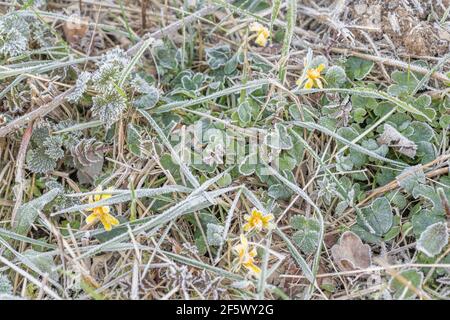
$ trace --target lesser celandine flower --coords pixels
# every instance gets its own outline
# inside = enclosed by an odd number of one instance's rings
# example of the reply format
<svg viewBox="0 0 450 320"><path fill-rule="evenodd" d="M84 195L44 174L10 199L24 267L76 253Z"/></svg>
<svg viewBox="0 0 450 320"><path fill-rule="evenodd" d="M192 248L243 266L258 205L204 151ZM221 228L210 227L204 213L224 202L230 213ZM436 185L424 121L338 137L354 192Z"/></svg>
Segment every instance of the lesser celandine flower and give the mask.
<svg viewBox="0 0 450 320"><path fill-rule="evenodd" d="M315 68L311 68L307 70L306 75L307 80L304 85L304 89L312 89L313 87L317 87L321 89L323 88L323 85L322 80L324 80L322 76L321 77L321 73L325 68L325 64L321 64ZM297 85L300 86L302 85L302 79L298 79L300 80L297 80Z"/></svg>
<svg viewBox="0 0 450 320"><path fill-rule="evenodd" d="M250 251L248 241L245 235L241 234L240 239L240 243L234 246L233 250L238 257L235 262L237 271L243 266L251 273L258 276L261 272L260 268L254 264L254 259L257 255L257 250L253 247Z"/></svg>
<svg viewBox="0 0 450 320"><path fill-rule="evenodd" d="M109 231L113 228L111 227L119 224L119 221L109 213L111 208L108 206L101 206L88 209L86 210L92 212L86 219L86 223L91 224L100 221L103 225L106 231ZM111 197L111 194L97 194L89 197L89 203L91 204ZM100 192L102 191L102 187L100 186L94 191Z"/></svg>
<svg viewBox="0 0 450 320"><path fill-rule="evenodd" d="M272 226L271 225L270 221L274 219L274 217L272 214L268 214L264 215L262 212L255 208L253 208L250 215L246 214L243 218L248 222L246 223L245 223L243 227L244 231L250 231L254 229L258 231L260 231L264 228L268 229Z"/></svg>
<svg viewBox="0 0 450 320"><path fill-rule="evenodd" d="M250 25L250 31L252 32L256 32L256 36L255 43L262 47L265 47L267 43L268 39L270 35L269 30L258 22L255 22Z"/></svg>

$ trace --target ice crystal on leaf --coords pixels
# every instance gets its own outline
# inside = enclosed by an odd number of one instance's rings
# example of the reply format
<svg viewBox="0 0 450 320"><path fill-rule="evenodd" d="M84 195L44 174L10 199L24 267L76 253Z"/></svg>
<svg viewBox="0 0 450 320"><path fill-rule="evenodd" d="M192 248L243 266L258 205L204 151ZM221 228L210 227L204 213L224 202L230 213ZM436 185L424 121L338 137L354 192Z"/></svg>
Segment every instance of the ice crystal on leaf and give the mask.
<svg viewBox="0 0 450 320"><path fill-rule="evenodd" d="M9 56L16 56L21 54L28 49L28 38L30 33L30 29L28 24L23 18L16 14L8 14L0 17L0 55Z"/></svg>
<svg viewBox="0 0 450 320"><path fill-rule="evenodd" d="M113 91L111 91L101 95L93 98L93 104L92 111L94 116L98 116L99 118L105 125L108 129L115 121L119 120L126 107L126 99L121 95Z"/></svg>
<svg viewBox="0 0 450 320"><path fill-rule="evenodd" d="M90 72L81 72L76 82L74 90L67 98L68 101L74 103L78 102L84 93L87 89L88 82L91 80L91 76L92 76Z"/></svg>

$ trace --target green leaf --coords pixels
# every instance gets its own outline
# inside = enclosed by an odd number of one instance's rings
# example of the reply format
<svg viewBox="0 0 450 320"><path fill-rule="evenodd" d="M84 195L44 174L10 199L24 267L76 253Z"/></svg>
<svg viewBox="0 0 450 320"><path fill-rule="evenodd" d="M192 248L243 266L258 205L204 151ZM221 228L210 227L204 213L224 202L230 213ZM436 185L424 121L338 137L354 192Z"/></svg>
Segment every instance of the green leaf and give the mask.
<svg viewBox="0 0 450 320"><path fill-rule="evenodd" d="M382 236L388 232L391 228L393 224L393 216L392 209L390 205L389 201L386 197L382 197L373 201L371 205L361 208L361 214L357 218L357 222L360 226L364 228L369 232L377 236Z"/></svg>
<svg viewBox="0 0 450 320"><path fill-rule="evenodd" d="M416 245L417 249L425 254L430 257L433 257L439 254L446 245L447 245L449 236L446 222L439 222L429 226L423 231L418 240Z"/></svg>
<svg viewBox="0 0 450 320"><path fill-rule="evenodd" d="M229 173L225 173L217 182L217 185L222 188L229 186L232 182L232 178L230 174Z"/></svg>
<svg viewBox="0 0 450 320"><path fill-rule="evenodd" d="M140 157L141 155L141 144L142 138L140 133L137 128L137 127L130 123L127 128L127 144L130 151L135 155Z"/></svg>
<svg viewBox="0 0 450 320"><path fill-rule="evenodd" d="M315 252L318 246L319 237L320 233L320 224L316 219L312 218L306 218L300 215L297 215L291 218L290 223L293 228L297 230L293 235L292 238L295 244L304 252L308 254L311 254Z"/></svg>
<svg viewBox="0 0 450 320"><path fill-rule="evenodd" d="M426 184L426 179L425 175L421 166L407 167L395 178L400 187L401 187L406 191L411 194L415 188L422 184Z"/></svg>
<svg viewBox="0 0 450 320"><path fill-rule="evenodd" d="M352 79L361 80L365 78L371 71L374 65L374 61L365 60L357 57L351 56L346 61L345 66L348 77Z"/></svg>
<svg viewBox="0 0 450 320"><path fill-rule="evenodd" d="M35 221L39 213L44 207L47 204L53 200L56 196L60 194L61 189L52 189L52 190L33 200L20 206L17 212L15 223L15 231L20 234L23 235L27 234L31 227L31 226Z"/></svg>
<svg viewBox="0 0 450 320"><path fill-rule="evenodd" d="M207 225L207 229L206 233L207 239L208 244L212 246L218 246L222 245L224 241L223 237L224 227L220 225L212 223L208 223Z"/></svg>
<svg viewBox="0 0 450 320"><path fill-rule="evenodd" d="M393 297L396 299L413 299L417 294L397 278L393 277L389 284L389 289L394 292ZM410 270L406 270L399 273L402 278L406 279L411 286L419 290L421 289L422 283L424 278L423 273L413 269Z"/></svg>
<svg viewBox="0 0 450 320"><path fill-rule="evenodd" d="M292 148L293 147L292 140L290 136L287 132L287 128L283 125L279 123L275 123L275 129L270 131L270 133L266 135L265 140L266 145L272 148L277 149L281 149L288 150Z"/></svg>
<svg viewBox="0 0 450 320"><path fill-rule="evenodd" d="M347 79L345 72L343 68L339 66L331 66L327 71L325 75L325 80L328 87L338 87L336 88L343 86Z"/></svg>
<svg viewBox="0 0 450 320"><path fill-rule="evenodd" d="M395 83L388 87L388 94L395 96L401 96L410 94L416 87L419 82L413 73L409 72L404 72L396 70L392 73L391 78Z"/></svg>
<svg viewBox="0 0 450 320"><path fill-rule="evenodd" d="M255 154L251 154L247 156L246 156L238 168L241 174L246 176L251 175L255 172L257 164L257 155Z"/></svg>
<svg viewBox="0 0 450 320"><path fill-rule="evenodd" d="M0 295L5 294L11 295L13 291L13 287L10 280L9 279L6 275L2 274L0 274Z"/></svg>
<svg viewBox="0 0 450 320"><path fill-rule="evenodd" d="M445 216L434 211L428 210L420 210L420 211L412 215L411 221L413 228L414 234L418 237L424 232L426 228L433 224L440 222L445 222Z"/></svg>
<svg viewBox="0 0 450 320"><path fill-rule="evenodd" d="M244 101L244 102L238 105L237 111L239 118L243 123L247 123L250 122L251 118L251 109L250 105L248 101Z"/></svg>
<svg viewBox="0 0 450 320"><path fill-rule="evenodd" d="M207 58L207 62L211 69L215 70L225 65L229 60L230 47L227 45L223 45L217 47L205 49L205 51Z"/></svg>

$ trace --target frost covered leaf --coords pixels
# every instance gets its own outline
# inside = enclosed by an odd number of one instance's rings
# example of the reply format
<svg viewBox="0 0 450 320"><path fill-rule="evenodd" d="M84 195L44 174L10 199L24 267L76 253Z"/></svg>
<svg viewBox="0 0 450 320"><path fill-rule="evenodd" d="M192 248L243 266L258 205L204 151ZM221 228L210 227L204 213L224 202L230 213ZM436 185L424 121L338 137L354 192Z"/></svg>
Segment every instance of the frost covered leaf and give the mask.
<svg viewBox="0 0 450 320"><path fill-rule="evenodd" d="M127 142L128 148L133 154L137 156L141 156L141 144L142 138L140 133L137 127L130 123L127 128Z"/></svg>
<svg viewBox="0 0 450 320"><path fill-rule="evenodd" d="M412 141L405 137L400 133L392 126L386 123L384 126L384 131L382 135L377 139L378 143L389 146L395 148L398 152L407 156L410 158L414 158L416 154L417 149L417 145Z"/></svg>
<svg viewBox="0 0 450 320"><path fill-rule="evenodd" d="M208 244L212 246L220 246L224 241L223 237L224 227L220 225L211 223L207 223L207 233L206 231L207 240Z"/></svg>
<svg viewBox="0 0 450 320"><path fill-rule="evenodd" d="M319 239L320 231L320 224L316 219L312 218L308 218L298 215L291 218L290 223L293 228L297 230L293 235L292 238L295 244L304 252L309 254L314 253L317 248Z"/></svg>
<svg viewBox="0 0 450 320"><path fill-rule="evenodd" d="M17 212L15 223L15 228L17 233L22 234L27 234L31 226L35 221L37 217L39 212L43 209L45 205L52 201L61 191L61 189L52 189L52 190L33 200L20 206Z"/></svg>
<svg viewBox="0 0 450 320"><path fill-rule="evenodd" d="M154 107L159 100L160 96L159 95L159 90L154 86L147 83L144 79L137 75L131 82L131 86L141 95L133 101L133 105L135 108L148 110Z"/></svg>
<svg viewBox="0 0 450 320"><path fill-rule="evenodd" d="M393 216L392 209L390 205L389 201L386 197L382 197L373 201L371 205L361 208L361 214L357 218L358 224L372 234L380 237L387 233L391 228L393 224Z"/></svg>
<svg viewBox="0 0 450 320"><path fill-rule="evenodd" d="M345 64L346 70L348 76L353 79L360 80L364 79L371 71L375 62L367 60L352 56L347 59Z"/></svg>
<svg viewBox="0 0 450 320"><path fill-rule="evenodd" d="M48 274L52 280L57 281L58 279L58 273L59 272L55 271L56 266L53 260L53 256L51 255L44 255L40 252L36 251L32 249L27 249L23 254L23 256L30 260L43 274Z"/></svg>
<svg viewBox="0 0 450 320"><path fill-rule="evenodd" d="M238 169L241 174L246 176L251 175L255 172L257 163L257 156L254 152L253 154L250 154L243 159L238 168Z"/></svg>
<svg viewBox="0 0 450 320"><path fill-rule="evenodd" d="M46 147L39 147L28 151L26 160L28 167L32 172L37 173L46 173L55 169L56 167L56 161L48 155L46 153Z"/></svg>
<svg viewBox="0 0 450 320"><path fill-rule="evenodd" d="M78 102L87 89L88 82L91 80L91 76L92 76L90 72L83 71L79 75L75 85L74 91L67 96L67 100L70 102L74 103Z"/></svg>
<svg viewBox="0 0 450 320"><path fill-rule="evenodd" d="M104 160L103 155L103 144L100 142L98 142L94 139L86 139L82 140L70 150L74 161L75 166L78 170L77 175L81 183L92 183L95 178L99 175L102 169Z"/></svg>
<svg viewBox="0 0 450 320"><path fill-rule="evenodd" d="M115 91L109 91L109 92L99 96L94 97L93 100L92 112L94 116L98 116L101 122L108 128L114 123L120 119L122 115L126 108L126 99L120 94Z"/></svg>
<svg viewBox="0 0 450 320"><path fill-rule="evenodd" d="M103 55L101 59L98 63L98 69L93 73L92 77L92 81L94 89L102 93L108 93L106 92L116 91L116 86L120 81L122 76L122 72L129 66L130 60L126 53L122 49L118 48L114 48Z"/></svg>
<svg viewBox="0 0 450 320"><path fill-rule="evenodd" d="M43 142L43 146L47 149L45 149L45 154L55 161L60 159L64 157L64 150L62 149L63 141L62 137L60 136L50 136Z"/></svg>
<svg viewBox="0 0 450 320"><path fill-rule="evenodd" d="M442 212L443 210L441 200L434 187L423 184L418 184L420 185L415 186L412 193L413 197L417 199L418 197L422 197L430 201L432 204L433 209L438 212Z"/></svg>
<svg viewBox="0 0 450 320"><path fill-rule="evenodd" d="M418 166L409 167L405 168L396 178L396 180L400 187L401 187L406 191L409 193L412 193L415 187L426 182L426 178L421 165L416 165Z"/></svg>
<svg viewBox="0 0 450 320"><path fill-rule="evenodd" d="M223 45L217 47L205 49L205 51L207 58L207 62L210 67L214 70L219 68L225 65L229 60L230 47L227 45Z"/></svg>
<svg viewBox="0 0 450 320"><path fill-rule="evenodd" d="M423 232L424 232L426 228L433 224L440 222L445 222L445 218L444 214L439 213L435 211L419 209L421 210L412 216L411 221L414 233L418 238Z"/></svg>
<svg viewBox="0 0 450 320"><path fill-rule="evenodd" d="M241 121L244 123L248 123L251 119L251 108L248 101L244 101L243 103L240 103L237 109L237 113L239 117L240 121Z"/></svg>
<svg viewBox="0 0 450 320"><path fill-rule="evenodd" d="M325 77L326 83L328 87L340 87L346 82L347 78L345 72L343 68L339 66L331 66L327 71L325 75Z"/></svg>
<svg viewBox="0 0 450 320"><path fill-rule="evenodd" d="M407 95L413 91L419 82L415 76L412 72L404 72L395 70L391 75L392 79L395 83L388 87L388 93L394 96L400 96Z"/></svg>
<svg viewBox="0 0 450 320"><path fill-rule="evenodd" d="M2 274L0 274L0 295L2 294L6 294L11 295L13 290L13 287L9 279L6 275Z"/></svg>
<svg viewBox="0 0 450 320"><path fill-rule="evenodd" d="M14 13L10 13L0 17L0 55L9 56L16 56L21 54L28 49L28 38L30 35L30 31L29 24L19 15Z"/></svg>
<svg viewBox="0 0 450 320"><path fill-rule="evenodd" d="M413 129L413 133L410 135L408 135L408 138L413 141L417 143L421 142L422 141L430 141L435 135L435 134L432 127L426 123L424 122L416 121L411 122L411 123L409 127Z"/></svg>
<svg viewBox="0 0 450 320"><path fill-rule="evenodd" d="M413 269L410 270L406 270L399 273L399 275L406 283L401 281L398 277L393 277L390 281L389 285L389 289L394 292L393 298L397 299L412 299L416 297L416 292L413 290L411 290L411 287L417 290L421 290L422 283L424 278L423 273Z"/></svg>
<svg viewBox="0 0 450 320"><path fill-rule="evenodd" d="M438 222L427 227L422 233L417 243L417 249L425 254L430 257L433 257L440 253L447 244L449 235L447 225L445 222Z"/></svg>
<svg viewBox="0 0 450 320"><path fill-rule="evenodd" d="M354 233L350 231L346 231L340 236L339 243L334 245L331 249L332 256L335 262L341 271L349 271L363 269L368 268L371 264L371 250L369 245L363 244L360 238Z"/></svg>
<svg viewBox="0 0 450 320"><path fill-rule="evenodd" d="M266 135L265 140L266 145L272 148L277 149L282 149L287 150L291 149L293 145L291 137L289 136L287 132L287 128L283 125L279 123L277 123L274 128L270 133Z"/></svg>

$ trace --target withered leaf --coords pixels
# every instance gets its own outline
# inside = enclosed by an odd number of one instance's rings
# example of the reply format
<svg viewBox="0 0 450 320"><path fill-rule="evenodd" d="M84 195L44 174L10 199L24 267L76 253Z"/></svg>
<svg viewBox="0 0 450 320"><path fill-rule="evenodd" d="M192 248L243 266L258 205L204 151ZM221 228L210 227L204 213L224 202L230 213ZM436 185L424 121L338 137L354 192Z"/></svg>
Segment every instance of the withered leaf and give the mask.
<svg viewBox="0 0 450 320"><path fill-rule="evenodd" d="M69 44L74 44L79 43L88 30L89 24L89 18L82 18L76 15L72 15L63 25L63 29L64 33L66 39Z"/></svg>
<svg viewBox="0 0 450 320"><path fill-rule="evenodd" d="M335 244L331 249L332 256L336 264L340 270L345 271L349 271L363 269L368 268L371 264L371 250L369 245L363 244L361 240L357 235L349 231L347 231L342 234L338 244Z"/></svg>
<svg viewBox="0 0 450 320"><path fill-rule="evenodd" d="M417 145L412 141L405 137L392 126L388 124L384 124L384 131L377 140L380 144L386 145L390 147L395 148L398 152L407 156L410 158L414 158L416 154L417 149Z"/></svg>
<svg viewBox="0 0 450 320"><path fill-rule="evenodd" d="M94 139L83 139L78 144L71 148L71 152L75 166L78 170L77 175L81 183L92 183L94 180L101 172L104 160L104 147L102 143L97 141Z"/></svg>

